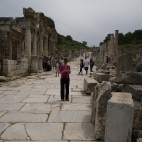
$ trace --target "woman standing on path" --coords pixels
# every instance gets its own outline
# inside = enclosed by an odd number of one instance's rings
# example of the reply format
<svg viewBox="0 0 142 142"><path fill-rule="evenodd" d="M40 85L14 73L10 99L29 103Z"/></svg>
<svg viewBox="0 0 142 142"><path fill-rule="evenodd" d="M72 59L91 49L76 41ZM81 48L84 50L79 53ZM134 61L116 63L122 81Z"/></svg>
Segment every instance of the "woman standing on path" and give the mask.
<svg viewBox="0 0 142 142"><path fill-rule="evenodd" d="M80 72L77 74L81 74L80 73L82 74L82 68L84 67L83 59L80 59Z"/></svg>
<svg viewBox="0 0 142 142"><path fill-rule="evenodd" d="M61 99L63 102L65 98L66 101L69 101L69 87L70 79L69 75L71 72L70 67L71 66L67 65L67 58L65 58L64 61L64 65L61 65L60 67L60 71L61 77L60 82L61 88L60 89L61 93L60 91L61 95ZM64 97L64 90L67 90L65 91L66 93Z"/></svg>

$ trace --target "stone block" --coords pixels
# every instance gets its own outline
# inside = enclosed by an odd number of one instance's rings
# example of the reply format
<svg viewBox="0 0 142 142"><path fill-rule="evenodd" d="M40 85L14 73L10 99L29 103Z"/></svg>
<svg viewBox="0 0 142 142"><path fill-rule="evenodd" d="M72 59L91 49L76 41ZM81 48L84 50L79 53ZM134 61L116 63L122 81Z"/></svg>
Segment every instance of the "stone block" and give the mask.
<svg viewBox="0 0 142 142"><path fill-rule="evenodd" d="M94 127L94 131L96 139L99 139L104 140L105 127L106 117L107 103L108 101L111 97L112 96L111 91L111 86L110 82L105 82L105 81L99 84L95 87L95 92L93 96L92 107L92 122L95 126Z"/></svg>
<svg viewBox="0 0 142 142"><path fill-rule="evenodd" d="M134 106L131 93L117 92L113 92L112 94L112 98L108 101L107 110L106 120L105 137L105 142L127 142L131 142L132 127L133 121L133 115L134 113L133 108Z"/></svg>
<svg viewBox="0 0 142 142"><path fill-rule="evenodd" d="M100 73L96 73L95 75L95 79L100 83L103 81L109 81L110 78L114 76L111 74Z"/></svg>
<svg viewBox="0 0 142 142"><path fill-rule="evenodd" d="M122 77L117 77L117 83L122 84L127 84L138 85L142 85L142 72L129 72L125 73Z"/></svg>
<svg viewBox="0 0 142 142"><path fill-rule="evenodd" d="M131 85L127 84L125 85L124 86L124 90L127 92L132 94L132 97L140 101L141 101L142 97L142 85Z"/></svg>
<svg viewBox="0 0 142 142"><path fill-rule="evenodd" d="M85 78L84 81L84 90L85 92L90 94L90 93L94 92L94 88L98 83L95 79L91 78Z"/></svg>
<svg viewBox="0 0 142 142"><path fill-rule="evenodd" d="M140 139L137 139L137 142L142 142L142 138L138 138Z"/></svg>

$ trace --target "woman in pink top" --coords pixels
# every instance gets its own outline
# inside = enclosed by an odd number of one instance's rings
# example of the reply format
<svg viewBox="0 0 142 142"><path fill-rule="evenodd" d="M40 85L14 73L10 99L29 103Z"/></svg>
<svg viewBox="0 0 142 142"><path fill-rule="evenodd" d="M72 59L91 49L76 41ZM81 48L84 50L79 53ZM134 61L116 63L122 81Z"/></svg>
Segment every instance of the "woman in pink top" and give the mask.
<svg viewBox="0 0 142 142"><path fill-rule="evenodd" d="M69 85L70 79L69 75L71 72L70 67L71 66L67 65L67 58L65 58L64 61L64 65L61 65L60 67L61 81L60 79L61 89L60 87L61 91L60 89L61 93L61 99L63 102L65 98L66 101L69 101ZM66 91L66 93L65 97L64 95L64 89L66 89L65 93Z"/></svg>

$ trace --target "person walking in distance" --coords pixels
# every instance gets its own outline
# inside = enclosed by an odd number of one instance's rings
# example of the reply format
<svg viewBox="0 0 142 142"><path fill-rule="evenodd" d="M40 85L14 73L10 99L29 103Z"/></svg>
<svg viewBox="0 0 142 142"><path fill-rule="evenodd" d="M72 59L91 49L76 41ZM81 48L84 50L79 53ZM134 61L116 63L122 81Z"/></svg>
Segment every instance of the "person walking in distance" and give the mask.
<svg viewBox="0 0 142 142"><path fill-rule="evenodd" d="M55 68L56 68L56 78L58 74L59 77L59 68L60 64L59 66L59 60L57 60Z"/></svg>
<svg viewBox="0 0 142 142"><path fill-rule="evenodd" d="M90 72L93 72L93 69L92 71L94 64L94 62L91 58L90 60Z"/></svg>
<svg viewBox="0 0 142 142"><path fill-rule="evenodd" d="M85 57L84 63L84 67L86 72L86 76L88 74L88 70L89 62L87 59L87 57Z"/></svg>
<svg viewBox="0 0 142 142"><path fill-rule="evenodd" d="M82 74L82 68L84 67L83 59L80 59L80 72L77 74L81 74L80 73Z"/></svg>
<svg viewBox="0 0 142 142"><path fill-rule="evenodd" d="M64 61L64 65L61 65L60 68L61 79L60 80L60 86L61 100L64 101L64 100L69 101L69 88L70 78L69 74L71 73L70 67L71 66L67 65L67 58L65 58ZM66 93L64 97L64 95L65 91Z"/></svg>

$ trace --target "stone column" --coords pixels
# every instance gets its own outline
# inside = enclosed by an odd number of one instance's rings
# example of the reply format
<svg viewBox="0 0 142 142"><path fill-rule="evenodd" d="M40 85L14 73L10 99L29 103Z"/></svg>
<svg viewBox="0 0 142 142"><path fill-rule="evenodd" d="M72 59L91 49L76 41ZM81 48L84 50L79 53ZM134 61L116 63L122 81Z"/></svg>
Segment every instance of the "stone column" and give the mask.
<svg viewBox="0 0 142 142"><path fill-rule="evenodd" d="M115 52L117 57L120 56L120 52L118 46L118 30L115 30L115 43L114 41L115 47Z"/></svg>
<svg viewBox="0 0 142 142"><path fill-rule="evenodd" d="M12 61L12 41L10 37L9 40L9 57Z"/></svg>
<svg viewBox="0 0 142 142"><path fill-rule="evenodd" d="M34 34L34 38L33 51L33 55L37 55L37 31L35 30Z"/></svg>
<svg viewBox="0 0 142 142"><path fill-rule="evenodd" d="M42 56L43 52L43 37L41 35L40 40L40 56Z"/></svg>
<svg viewBox="0 0 142 142"><path fill-rule="evenodd" d="M108 101L107 110L106 120L105 137L105 142L131 142L132 126L133 122L134 108L134 104L133 102L131 93L117 92L113 92L112 94L112 98Z"/></svg>
<svg viewBox="0 0 142 142"><path fill-rule="evenodd" d="M26 31L25 42L25 46L26 54L28 57L28 72L30 73L31 59L31 34L30 25L30 21L27 21L26 24Z"/></svg>
<svg viewBox="0 0 142 142"><path fill-rule="evenodd" d="M45 56L48 56L48 39L46 37L44 40L44 50L43 48L44 52L43 50Z"/></svg>

